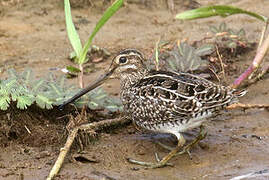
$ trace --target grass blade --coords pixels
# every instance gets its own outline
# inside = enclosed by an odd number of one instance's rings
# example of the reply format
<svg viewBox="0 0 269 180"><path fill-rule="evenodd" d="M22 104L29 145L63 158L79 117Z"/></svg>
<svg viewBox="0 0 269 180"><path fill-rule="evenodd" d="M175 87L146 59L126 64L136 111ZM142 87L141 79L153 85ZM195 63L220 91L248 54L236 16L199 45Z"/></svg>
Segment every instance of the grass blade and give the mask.
<svg viewBox="0 0 269 180"><path fill-rule="evenodd" d="M235 14L246 14L256 18L262 21L267 22L268 18L264 16L248 11L238 8L231 6L217 5L215 6L211 6L203 7L196 9L177 14L175 18L177 19L188 20L200 18L205 18L213 16L219 16L226 17Z"/></svg>
<svg viewBox="0 0 269 180"><path fill-rule="evenodd" d="M99 20L90 36L87 41L83 48L83 49L80 54L79 57L78 63L81 64L85 63L86 59L86 55L94 37L96 34L101 28L114 14L114 13L118 11L119 9L123 4L123 0L116 0L104 13L100 20Z"/></svg>
<svg viewBox="0 0 269 180"><path fill-rule="evenodd" d="M70 5L69 0L64 0L65 15L65 19L67 31L68 37L73 48L76 54L76 57L79 57L82 47L80 39L78 34L73 23L71 13Z"/></svg>

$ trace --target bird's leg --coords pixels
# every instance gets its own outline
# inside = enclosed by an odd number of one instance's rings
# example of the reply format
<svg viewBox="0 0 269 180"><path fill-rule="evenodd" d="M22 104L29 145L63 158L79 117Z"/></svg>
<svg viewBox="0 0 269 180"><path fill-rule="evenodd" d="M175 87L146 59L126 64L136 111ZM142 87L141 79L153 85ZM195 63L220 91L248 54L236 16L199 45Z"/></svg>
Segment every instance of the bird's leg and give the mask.
<svg viewBox="0 0 269 180"><path fill-rule="evenodd" d="M190 148L205 138L207 134L207 131L206 131L204 126L202 124L200 127L200 131L198 136L190 143L184 147L182 151L179 152L175 155L180 155L185 153L189 153L188 154L191 160L192 158L190 151Z"/></svg>
<svg viewBox="0 0 269 180"><path fill-rule="evenodd" d="M191 152L190 154L190 149L196 144L198 143L206 137L207 133L204 127L204 126L201 125L200 127L200 131L197 137L190 143L185 146L182 151L179 152L175 155L181 155L185 153L188 153L189 157L191 158L189 159L192 159ZM175 148L164 144L159 141L156 142L156 143L165 149L172 151Z"/></svg>
<svg viewBox="0 0 269 180"><path fill-rule="evenodd" d="M157 157L157 163L153 163L147 162L138 161L128 158L127 160L131 163L137 164L139 165L146 166L150 168L158 168L163 167L167 165L172 165L168 163L169 160L176 155L178 151L182 148L185 143L185 139L184 138L181 134L177 133L179 134L174 134L176 135L178 139L178 143L176 147L177 148L175 148L167 155L161 160L159 161Z"/></svg>
<svg viewBox="0 0 269 180"><path fill-rule="evenodd" d="M172 146L174 147L165 144L159 141L160 140L155 140L154 143L158 144L158 145L167 150L171 151L176 147ZM190 133L186 132L184 134L188 135L189 136L194 136ZM200 130L201 132L201 129Z"/></svg>

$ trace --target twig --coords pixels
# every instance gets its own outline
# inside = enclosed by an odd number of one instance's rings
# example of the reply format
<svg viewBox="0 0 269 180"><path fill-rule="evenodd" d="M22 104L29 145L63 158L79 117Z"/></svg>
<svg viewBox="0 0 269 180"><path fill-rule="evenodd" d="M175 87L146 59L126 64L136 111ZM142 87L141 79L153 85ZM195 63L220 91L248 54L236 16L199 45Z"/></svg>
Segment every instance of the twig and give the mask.
<svg viewBox="0 0 269 180"><path fill-rule="evenodd" d="M262 62L263 59L266 54L266 53L269 48L269 34L266 39L258 50L258 51L252 63L245 72L238 77L233 83L231 86L234 88L237 88L242 82L243 81L259 67Z"/></svg>
<svg viewBox="0 0 269 180"><path fill-rule="evenodd" d="M225 72L223 62L220 54L218 48L216 44L215 48L216 46L216 50L218 57L218 58L220 62L222 71L221 71L223 75L224 80L226 81Z"/></svg>
<svg viewBox="0 0 269 180"><path fill-rule="evenodd" d="M206 36L202 38L202 39L194 41L193 42L192 44L194 44L204 41L208 39L212 39L216 37L217 36Z"/></svg>
<svg viewBox="0 0 269 180"><path fill-rule="evenodd" d="M210 66L209 69L213 74L214 74L218 81L219 83L220 81L220 80L218 76L215 72Z"/></svg>
<svg viewBox="0 0 269 180"><path fill-rule="evenodd" d="M24 126L28 133L31 134L31 132L27 126L26 125Z"/></svg>
<svg viewBox="0 0 269 180"><path fill-rule="evenodd" d="M69 152L71 146L77 134L79 128L74 128L68 136L68 138L65 144L64 148L62 148L60 149L60 153L53 167L50 172L49 177L48 175L47 180L52 180L58 173L68 152Z"/></svg>
<svg viewBox="0 0 269 180"><path fill-rule="evenodd" d="M130 122L130 120L125 118L116 118L118 119L105 120L103 121L90 123L81 125L72 129L70 135L69 133L68 138L65 144L64 148L61 148L60 153L53 167L50 172L49 177L48 175L47 180L51 180L57 175L61 168L64 160L66 156L69 151L72 144L74 140L77 135L78 130L91 130L93 131L100 130L100 129L112 126L125 124L129 122Z"/></svg>
<svg viewBox="0 0 269 180"><path fill-rule="evenodd" d="M230 109L241 108L245 109L256 108L269 108L269 104L248 104L236 103L231 105L230 105L227 107L225 108Z"/></svg>

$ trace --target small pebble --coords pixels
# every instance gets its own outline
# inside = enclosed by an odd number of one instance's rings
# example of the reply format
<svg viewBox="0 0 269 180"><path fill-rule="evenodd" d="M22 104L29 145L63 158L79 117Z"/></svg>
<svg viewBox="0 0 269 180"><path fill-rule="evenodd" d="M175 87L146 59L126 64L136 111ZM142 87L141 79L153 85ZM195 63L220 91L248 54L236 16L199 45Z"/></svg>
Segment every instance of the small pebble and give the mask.
<svg viewBox="0 0 269 180"><path fill-rule="evenodd" d="M130 169L134 171L139 171L140 169L141 168L133 167Z"/></svg>

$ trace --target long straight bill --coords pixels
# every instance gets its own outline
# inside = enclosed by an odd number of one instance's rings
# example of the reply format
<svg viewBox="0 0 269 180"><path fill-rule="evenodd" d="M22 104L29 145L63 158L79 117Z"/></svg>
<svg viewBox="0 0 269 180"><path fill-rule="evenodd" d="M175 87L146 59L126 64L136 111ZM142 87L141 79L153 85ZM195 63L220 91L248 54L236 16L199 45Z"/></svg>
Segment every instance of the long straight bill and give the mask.
<svg viewBox="0 0 269 180"><path fill-rule="evenodd" d="M64 106L76 100L85 94L99 86L113 73L113 70L110 71L105 74L100 76L97 80L86 87L76 94L71 98L67 100L60 105L59 108L61 111L64 107Z"/></svg>

